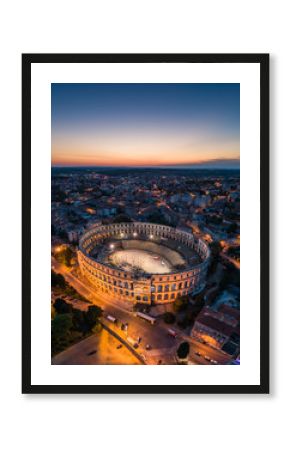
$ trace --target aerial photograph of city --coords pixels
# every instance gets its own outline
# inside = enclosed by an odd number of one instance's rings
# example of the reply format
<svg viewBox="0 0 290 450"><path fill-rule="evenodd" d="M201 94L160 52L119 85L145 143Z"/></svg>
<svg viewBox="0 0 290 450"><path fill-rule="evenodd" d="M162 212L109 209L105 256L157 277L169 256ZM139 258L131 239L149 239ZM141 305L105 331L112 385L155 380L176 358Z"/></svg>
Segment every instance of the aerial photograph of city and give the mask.
<svg viewBox="0 0 290 450"><path fill-rule="evenodd" d="M51 140L52 144L51 191L51 365L240 365L240 85L235 83L87 83L52 83L51 88Z"/></svg>

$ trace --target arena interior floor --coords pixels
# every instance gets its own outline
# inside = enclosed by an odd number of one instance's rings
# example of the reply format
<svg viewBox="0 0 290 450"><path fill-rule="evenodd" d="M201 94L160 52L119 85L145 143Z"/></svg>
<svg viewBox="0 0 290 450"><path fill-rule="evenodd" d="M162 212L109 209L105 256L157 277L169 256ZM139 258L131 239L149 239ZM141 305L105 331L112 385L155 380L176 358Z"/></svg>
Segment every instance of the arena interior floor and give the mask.
<svg viewBox="0 0 290 450"><path fill-rule="evenodd" d="M133 267L138 268L147 273L156 274L162 274L171 273L173 270L173 265L164 257L145 250L133 249L127 249L125 250L119 250L110 255L110 262L120 268L130 271Z"/></svg>

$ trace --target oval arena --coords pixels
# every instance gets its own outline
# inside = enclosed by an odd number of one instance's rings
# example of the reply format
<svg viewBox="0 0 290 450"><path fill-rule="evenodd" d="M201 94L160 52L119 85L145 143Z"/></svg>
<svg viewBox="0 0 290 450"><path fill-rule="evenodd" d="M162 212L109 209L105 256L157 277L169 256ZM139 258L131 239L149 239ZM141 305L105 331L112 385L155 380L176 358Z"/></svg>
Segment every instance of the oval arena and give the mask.
<svg viewBox="0 0 290 450"><path fill-rule="evenodd" d="M164 225L136 222L97 226L82 236L79 243L78 256L79 265L82 273L94 286L96 291L120 300L129 301L133 303L158 304L172 302L179 296L198 293L204 288L210 252L206 243L190 233Z"/></svg>

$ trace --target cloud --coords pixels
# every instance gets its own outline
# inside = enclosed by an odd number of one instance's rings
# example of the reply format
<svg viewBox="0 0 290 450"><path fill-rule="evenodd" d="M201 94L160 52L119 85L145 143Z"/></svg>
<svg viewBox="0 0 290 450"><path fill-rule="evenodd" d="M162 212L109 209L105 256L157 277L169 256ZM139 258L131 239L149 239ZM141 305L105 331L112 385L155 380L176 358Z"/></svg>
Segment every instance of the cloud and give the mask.
<svg viewBox="0 0 290 450"><path fill-rule="evenodd" d="M172 167L187 168L214 168L239 169L240 167L240 159L238 158L219 158L215 159L212 159L200 161L192 163L193 162L178 164L167 164L162 167L168 167L168 168Z"/></svg>

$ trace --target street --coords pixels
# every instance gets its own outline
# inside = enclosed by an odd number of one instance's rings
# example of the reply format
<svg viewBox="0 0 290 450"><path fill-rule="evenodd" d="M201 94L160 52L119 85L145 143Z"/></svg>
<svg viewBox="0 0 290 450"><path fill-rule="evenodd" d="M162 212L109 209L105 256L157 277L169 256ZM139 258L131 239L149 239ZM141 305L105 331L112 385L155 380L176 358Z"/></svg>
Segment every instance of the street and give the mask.
<svg viewBox="0 0 290 450"><path fill-rule="evenodd" d="M91 336L70 347L57 355L52 360L52 365L93 365L97 364L104 365L137 365L141 363L138 360L124 345L120 345L120 342L104 329L99 333Z"/></svg>
<svg viewBox="0 0 290 450"><path fill-rule="evenodd" d="M89 284L89 283L78 278L65 266L56 261L52 256L52 264L53 270L63 275L67 282L73 286L79 293L94 304L99 305L103 310L103 322L125 340L129 337L135 340L140 340L137 351L142 357L146 364L176 364L176 350L181 342L187 340L190 344L190 360L197 364L211 364L210 361L204 360L205 355L221 364L225 364L231 358L222 352L207 345L200 343L176 328L177 335L176 339L168 334L168 328L174 328L174 326L165 324L161 319L157 319L156 323L153 325L138 317L124 305L120 304L116 301L104 296L100 297ZM73 306L80 309L87 309L89 304L77 300L73 302ZM114 324L105 318L109 315L115 317L118 321ZM121 325L127 323L128 327L126 331L121 330ZM150 345L151 349L146 351L146 345ZM200 352L201 356L196 355L196 352Z"/></svg>

